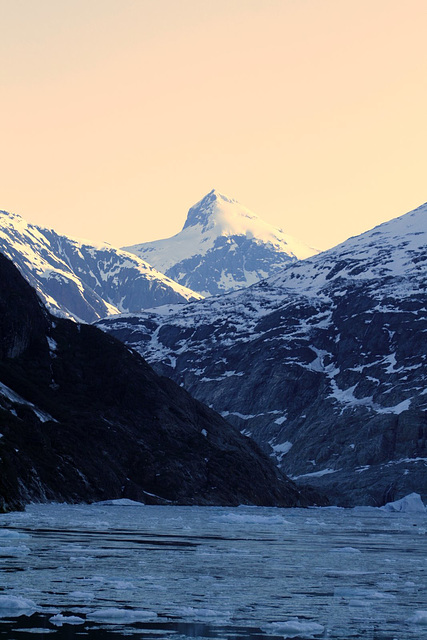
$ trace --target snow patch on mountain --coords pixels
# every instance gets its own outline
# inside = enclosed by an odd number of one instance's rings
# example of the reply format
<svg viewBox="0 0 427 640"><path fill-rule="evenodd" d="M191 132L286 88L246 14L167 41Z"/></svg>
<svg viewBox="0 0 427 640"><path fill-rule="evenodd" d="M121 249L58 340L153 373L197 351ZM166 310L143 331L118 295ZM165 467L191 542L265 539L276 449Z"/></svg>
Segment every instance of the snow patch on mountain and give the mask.
<svg viewBox="0 0 427 640"><path fill-rule="evenodd" d="M12 405L26 405L32 410L42 423L50 421L57 422L51 415L46 412L41 410L32 403L24 399L6 385L0 382L0 405L2 408L7 410L15 416L16 412Z"/></svg>
<svg viewBox="0 0 427 640"><path fill-rule="evenodd" d="M395 294L397 285L402 284L402 295L409 296L411 291L417 292L425 288L427 281L426 270L427 202L411 212L382 224L365 233L349 239L333 248L307 260L287 266L283 272L270 280L270 286L284 287L302 292L308 295L312 292L316 295L320 288L331 286L333 282L339 282L340 291L334 291L335 296L345 296L347 292L345 288L345 281L381 282L381 294L389 290ZM386 285L393 278L390 290ZM380 305L384 305L384 298L382 294ZM384 306L377 310L387 310ZM413 282L407 282L414 277Z"/></svg>

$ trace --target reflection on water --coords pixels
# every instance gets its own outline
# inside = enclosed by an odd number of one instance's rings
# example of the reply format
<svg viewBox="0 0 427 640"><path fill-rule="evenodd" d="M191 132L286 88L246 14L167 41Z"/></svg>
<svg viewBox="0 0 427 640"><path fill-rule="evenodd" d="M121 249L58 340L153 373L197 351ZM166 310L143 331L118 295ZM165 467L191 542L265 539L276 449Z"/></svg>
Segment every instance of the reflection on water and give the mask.
<svg viewBox="0 0 427 640"><path fill-rule="evenodd" d="M426 514L385 513L376 509L300 509L175 507L100 505L85 506L33 505L26 512L0 516L0 639L38 638L107 640L111 638L213 638L222 639L309 638L385 640L427 640L426 565Z"/></svg>

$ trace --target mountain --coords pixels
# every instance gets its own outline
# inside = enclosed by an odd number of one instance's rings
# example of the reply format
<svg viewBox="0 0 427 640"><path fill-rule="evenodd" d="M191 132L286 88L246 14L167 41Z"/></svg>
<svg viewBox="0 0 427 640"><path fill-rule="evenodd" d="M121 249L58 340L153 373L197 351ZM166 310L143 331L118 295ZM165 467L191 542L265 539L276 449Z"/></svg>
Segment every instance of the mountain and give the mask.
<svg viewBox="0 0 427 640"><path fill-rule="evenodd" d="M427 373L427 204L313 257L285 266L281 273L244 290L177 307L167 307L136 317L120 317L102 322L100 326L144 354L157 371L169 376L255 439L290 477L324 490L335 503L344 506L359 504L381 505L415 491L426 499Z"/></svg>
<svg viewBox="0 0 427 640"><path fill-rule="evenodd" d="M172 281L135 255L114 248L107 244L96 245L57 234L54 230L27 223L21 216L0 211L0 250L16 264L24 276L35 289L52 312L67 317L73 317L86 322L92 322L102 317L122 312L135 312L162 304L184 302L201 296Z"/></svg>
<svg viewBox="0 0 427 640"><path fill-rule="evenodd" d="M249 438L243 436L210 409L198 402L171 380L159 377L141 357L95 327L51 316L32 289L9 260L0 254L0 510L14 508L31 501L86 501L127 497L149 503L212 504L309 505L314 492L300 491L293 482L285 478Z"/></svg>
<svg viewBox="0 0 427 640"><path fill-rule="evenodd" d="M182 231L171 238L129 246L125 250L134 253L151 264L177 282L205 296L213 295L248 286L279 271L287 263L313 255L316 251L287 235L281 230L263 221L248 209L232 199L213 190L190 209Z"/></svg>

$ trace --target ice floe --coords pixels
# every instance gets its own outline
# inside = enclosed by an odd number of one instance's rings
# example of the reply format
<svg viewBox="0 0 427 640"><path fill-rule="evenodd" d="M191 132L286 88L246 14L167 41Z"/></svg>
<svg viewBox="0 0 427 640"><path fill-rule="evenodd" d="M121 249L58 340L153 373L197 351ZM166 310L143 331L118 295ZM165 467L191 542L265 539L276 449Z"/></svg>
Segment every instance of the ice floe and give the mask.
<svg viewBox="0 0 427 640"><path fill-rule="evenodd" d="M100 506L140 506L144 505L144 503L125 498L121 498L119 499L114 499L96 502L95 505Z"/></svg>
<svg viewBox="0 0 427 640"><path fill-rule="evenodd" d="M143 622L157 617L157 613L149 610L139 610L111 607L96 609L87 614L86 619L102 623L113 624Z"/></svg>
<svg viewBox="0 0 427 640"><path fill-rule="evenodd" d="M302 621L298 618L294 618L281 622L273 622L264 626L264 630L269 633L274 633L274 635L279 635L285 638L294 638L298 637L311 638L321 635L324 631L324 627L318 623Z"/></svg>
<svg viewBox="0 0 427 640"><path fill-rule="evenodd" d="M426 513L426 507L422 501L421 496L417 493L411 493L403 498L393 502L388 503L381 508L382 510L390 512L415 513Z"/></svg>
<svg viewBox="0 0 427 640"><path fill-rule="evenodd" d="M18 596L0 594L0 618L4 618L10 616L31 615L37 611L37 605L31 600Z"/></svg>
<svg viewBox="0 0 427 640"><path fill-rule="evenodd" d="M427 627L427 610L417 610L407 621L408 623L422 625L426 625Z"/></svg>
<svg viewBox="0 0 427 640"><path fill-rule="evenodd" d="M85 623L85 619L78 616L58 614L56 614L49 619L49 622L55 626L61 627L63 624L78 625Z"/></svg>

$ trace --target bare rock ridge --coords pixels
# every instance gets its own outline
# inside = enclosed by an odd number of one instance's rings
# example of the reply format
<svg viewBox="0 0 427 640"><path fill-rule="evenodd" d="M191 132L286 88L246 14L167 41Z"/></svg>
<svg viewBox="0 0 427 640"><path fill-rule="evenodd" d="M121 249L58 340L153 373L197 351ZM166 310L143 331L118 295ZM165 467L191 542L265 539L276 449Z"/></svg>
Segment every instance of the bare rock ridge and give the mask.
<svg viewBox="0 0 427 640"><path fill-rule="evenodd" d="M139 351L162 374L167 375L215 409L246 434L250 434L275 460L282 470L300 483L307 482L325 491L334 503L344 506L359 504L381 505L415 491L426 501L427 497L427 204L313 257L285 265L280 273L243 290L137 316L105 320L98 325ZM201 214L194 214L189 223L204 224Z"/></svg>
<svg viewBox="0 0 427 640"><path fill-rule="evenodd" d="M151 264L177 282L206 296L214 295L250 285L279 271L285 264L316 254L316 250L309 247L262 220L251 211L235 200L224 195L214 189L190 209L182 231L171 238L138 244L124 248Z"/></svg>
<svg viewBox="0 0 427 640"><path fill-rule="evenodd" d="M151 503L210 504L237 505L241 503L250 504L292 506L310 504L317 498L312 492L299 489L278 470L250 439L243 436L214 412L196 400L169 379L159 377L144 360L117 340L94 327L51 316L32 289L9 260L0 254L0 510L17 508L30 501L62 501L77 502L125 497Z"/></svg>
<svg viewBox="0 0 427 640"><path fill-rule="evenodd" d="M36 290L51 312L63 317L70 317L87 322L92 322L102 317L123 312L134 312L164 304L185 302L202 296L176 283L136 256L106 244L95 244L61 235L52 230L28 223L19 215L0 211L0 250L13 261L27 280Z"/></svg>

